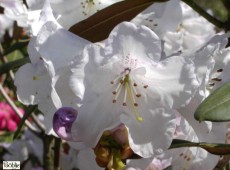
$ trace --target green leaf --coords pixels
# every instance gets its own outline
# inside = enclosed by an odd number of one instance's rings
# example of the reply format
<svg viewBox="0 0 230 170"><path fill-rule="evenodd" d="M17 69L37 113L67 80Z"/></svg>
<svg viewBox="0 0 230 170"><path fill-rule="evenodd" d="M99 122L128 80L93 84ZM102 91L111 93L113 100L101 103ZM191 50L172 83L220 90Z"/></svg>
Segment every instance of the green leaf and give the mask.
<svg viewBox="0 0 230 170"><path fill-rule="evenodd" d="M184 147L199 147L204 149L208 152L216 155L226 155L230 154L230 144L224 144L208 143L204 142L200 143L192 142L184 140L176 139L174 139L169 149L179 148Z"/></svg>
<svg viewBox="0 0 230 170"><path fill-rule="evenodd" d="M21 120L15 133L14 134L13 139L16 139L20 133L21 130L24 124L27 119L32 113L36 108L37 110L37 105L30 105L30 107L29 105L25 111L25 113Z"/></svg>
<svg viewBox="0 0 230 170"><path fill-rule="evenodd" d="M13 134L15 133L11 132L4 132L0 133L1 138L0 136L0 143L11 143L13 140Z"/></svg>
<svg viewBox="0 0 230 170"><path fill-rule="evenodd" d="M164 169L165 170L173 170L173 167L171 166L169 166Z"/></svg>
<svg viewBox="0 0 230 170"><path fill-rule="evenodd" d="M98 12L92 16L85 20L78 23L70 28L70 31L79 36L88 40L92 42L96 42L101 41L107 38L110 33L115 26L124 21L129 21L146 8L155 2L164 2L169 0L125 0L112 5Z"/></svg>
<svg viewBox="0 0 230 170"><path fill-rule="evenodd" d="M228 83L227 83L215 91L201 103L201 104L197 109L194 116L196 117L194 118L200 121L203 121L208 120L206 121L221 122L230 121L230 82Z"/></svg>
<svg viewBox="0 0 230 170"><path fill-rule="evenodd" d="M5 56L11 53L16 50L18 50L27 46L29 42L30 41L25 41L21 42L18 42L14 44L9 48L4 50L4 53L1 55Z"/></svg>
<svg viewBox="0 0 230 170"><path fill-rule="evenodd" d="M0 74L3 74L8 72L13 69L17 68L31 61L30 60L27 56L26 58L19 59L11 62L9 62L5 64L0 65Z"/></svg>

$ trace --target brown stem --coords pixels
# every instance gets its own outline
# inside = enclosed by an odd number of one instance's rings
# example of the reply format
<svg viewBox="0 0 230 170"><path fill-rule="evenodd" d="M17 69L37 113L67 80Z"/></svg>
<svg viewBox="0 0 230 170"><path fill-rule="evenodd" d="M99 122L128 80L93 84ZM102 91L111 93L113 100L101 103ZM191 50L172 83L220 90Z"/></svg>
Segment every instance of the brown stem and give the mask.
<svg viewBox="0 0 230 170"><path fill-rule="evenodd" d="M53 142L54 138L55 137L44 134L43 137L43 147L44 145L43 154L43 166L44 170L53 170L53 158L52 160L53 155L53 151L52 146L53 148Z"/></svg>
<svg viewBox="0 0 230 170"><path fill-rule="evenodd" d="M54 151L54 170L60 170L60 159L61 145L62 142L60 138L55 138Z"/></svg>
<svg viewBox="0 0 230 170"><path fill-rule="evenodd" d="M192 8L202 16L208 20L210 22L216 26L220 28L222 28L226 30L226 31L229 30L230 30L230 23L228 21L224 22L221 21L217 19L208 13L197 4L194 1L190 0L181 0L184 2Z"/></svg>

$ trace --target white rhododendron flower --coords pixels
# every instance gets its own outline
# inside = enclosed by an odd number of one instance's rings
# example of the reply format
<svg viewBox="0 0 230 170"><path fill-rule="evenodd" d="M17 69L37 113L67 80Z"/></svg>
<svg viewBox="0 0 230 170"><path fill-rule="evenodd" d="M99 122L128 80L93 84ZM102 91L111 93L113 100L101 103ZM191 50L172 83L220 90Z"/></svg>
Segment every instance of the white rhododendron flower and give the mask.
<svg viewBox="0 0 230 170"><path fill-rule="evenodd" d="M69 29L73 25L87 18L102 9L106 7L122 0L35 0L26 0L28 8L23 4L22 0L0 0L0 6L4 7L4 12L6 16L12 20L17 21L18 26L25 28L30 34L34 35L38 32L41 27L41 23L36 23L41 16L43 11L43 7L46 3L50 3L52 9L54 14L54 16L58 23L64 28Z"/></svg>
<svg viewBox="0 0 230 170"><path fill-rule="evenodd" d="M172 0L165 3L155 3L135 17L132 22L138 25L145 25L154 31L161 39L165 41L165 51L166 55L170 55L174 53L198 48L209 40L215 33L214 26L196 13L194 10L184 3L178 0Z"/></svg>
<svg viewBox="0 0 230 170"><path fill-rule="evenodd" d="M194 119L194 113L196 109L201 103L210 93L211 87L215 86L217 82L218 83L222 83L220 77L213 78L217 75L221 76L226 64L229 60L228 49L223 49L226 44L226 38L230 35L227 34L223 35L218 35L214 36L211 40L193 55L187 55L194 60L196 74L200 85L199 86L198 90L188 105L185 106L178 109L178 111L181 115L179 116L181 120L177 128L175 135L176 138L183 139L190 141L199 142L221 143L225 143L227 139L225 134L228 133L229 126L218 125L214 125L210 122L199 122ZM216 165L219 159L219 156L211 154L204 150L200 148L195 147L182 149L184 148L173 149L172 151L168 151L165 153L170 153L168 156L167 154L160 159L168 158L172 158L172 163L173 169L213 169ZM210 84L210 82L215 82L215 84Z"/></svg>
<svg viewBox="0 0 230 170"><path fill-rule="evenodd" d="M117 2L121 1L123 0L57 0L50 0L51 4L51 6L57 16L57 21L66 28L70 28L73 25L87 18L100 10Z"/></svg>
<svg viewBox="0 0 230 170"><path fill-rule="evenodd" d="M27 16L28 16L27 12L28 12L26 7L21 0L1 0L0 3L0 7L1 5L4 9L4 14L9 18L12 20L18 21L17 22L18 26L22 27L26 27L28 26Z"/></svg>
<svg viewBox="0 0 230 170"><path fill-rule="evenodd" d="M159 153L168 148L171 142L175 126L174 111L170 108L177 108L189 101L197 86L197 82L195 77L193 64L190 60L186 60L182 57L176 56L161 61L161 42L154 32L143 26L137 27L133 24L125 22L116 26L106 41L104 47L94 44L87 45L82 54L82 59L73 65L70 83L76 95L82 94L80 86L82 82L85 89L81 107L77 108L78 114L76 121L72 124L71 133L71 140L84 142L87 146L94 147L104 131L115 127L122 123L127 127L130 146L135 153L143 157L148 157ZM84 77L78 73L84 69ZM82 63L86 63L85 67ZM90 123L93 119L94 123Z"/></svg>
<svg viewBox="0 0 230 170"><path fill-rule="evenodd" d="M17 88L17 96L19 101L26 105L34 105L38 104L38 108L45 114L45 120L46 132L49 133L52 127L52 119L53 115L57 108L54 104L53 100L59 100L59 97L52 96L54 95L53 89L56 84L58 84L55 90L61 93L61 99L66 98L66 96L70 97L69 93L73 95L72 92L63 91L63 82L67 83L66 82L66 77L61 77L58 81L55 72L57 69L67 67L78 53L82 51L84 46L89 42L69 32L63 28L57 23L52 15L51 10L48 5L46 9L45 7L43 13L44 14L41 20L44 24L40 31L38 33L37 37L32 38L30 42L28 47L28 51L31 63L26 64L20 68L17 72L15 76L15 84ZM69 103L69 100L65 100L65 104ZM62 72L57 72L60 74Z"/></svg>
<svg viewBox="0 0 230 170"><path fill-rule="evenodd" d="M207 151L201 148L197 147L187 147L183 148L179 148L173 149L166 151L166 154L162 157L160 158L162 159L166 158L167 159L172 159L172 168L175 169L199 170L200 169L213 169L217 163L219 159L219 156L208 153ZM197 125L200 124L195 122L197 122L193 117L193 122L196 124L190 124L189 124L185 118L181 117L180 118L180 124L179 124L175 133L175 138L177 139L181 139L193 142L202 142L207 141L211 143L214 141L219 142L221 141L217 139L215 133L209 132L209 128L207 126L203 125ZM190 114L188 115L191 115L190 120L193 116L194 115Z"/></svg>

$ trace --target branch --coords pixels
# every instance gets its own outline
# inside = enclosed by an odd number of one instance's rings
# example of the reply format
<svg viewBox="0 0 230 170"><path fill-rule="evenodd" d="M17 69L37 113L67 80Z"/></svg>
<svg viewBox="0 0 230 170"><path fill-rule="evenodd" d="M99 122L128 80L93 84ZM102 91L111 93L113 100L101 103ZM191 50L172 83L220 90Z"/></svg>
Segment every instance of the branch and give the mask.
<svg viewBox="0 0 230 170"><path fill-rule="evenodd" d="M54 137L52 136L48 136L50 135L43 134L43 144L44 148L43 157L43 165L44 163L43 168L46 170L53 170L53 160L52 162L53 158L52 160L53 155L53 151L52 147L53 145L53 141Z"/></svg>
<svg viewBox="0 0 230 170"><path fill-rule="evenodd" d="M61 145L62 142L60 138L55 138L54 149L54 170L60 170L60 159Z"/></svg>
<svg viewBox="0 0 230 170"><path fill-rule="evenodd" d="M21 120L23 116L23 115L19 110L17 107L5 91L1 83L0 85L0 91L3 95L3 96L6 100L8 103L19 117L20 117ZM31 131L37 133L35 132L40 132L27 120L25 122L26 125Z"/></svg>
<svg viewBox="0 0 230 170"><path fill-rule="evenodd" d="M7 63L8 61L6 57L6 56L3 55L4 51L2 46L0 43L0 51L1 59L3 63ZM12 70L9 70L9 74L12 80L14 80L14 74Z"/></svg>
<svg viewBox="0 0 230 170"><path fill-rule="evenodd" d="M43 131L45 131L45 127L43 123L40 121L34 113L32 113L31 116L31 118L33 121L38 127L40 129Z"/></svg>
<svg viewBox="0 0 230 170"><path fill-rule="evenodd" d="M192 8L202 16L210 22L216 26L220 28L222 28L226 30L230 30L230 24L227 22L223 22L217 19L208 13L193 1L191 0L181 0L184 2Z"/></svg>
<svg viewBox="0 0 230 170"><path fill-rule="evenodd" d="M30 62L30 61L29 57L25 57L27 58L22 58L11 62L5 63L7 64L0 65L0 74L3 74L8 72L9 70L14 69L20 67L20 66Z"/></svg>
<svg viewBox="0 0 230 170"><path fill-rule="evenodd" d="M27 46L29 42L30 41L21 41L23 42L19 42L14 44L9 48L4 50L4 53L1 55L5 56L16 50L20 49Z"/></svg>

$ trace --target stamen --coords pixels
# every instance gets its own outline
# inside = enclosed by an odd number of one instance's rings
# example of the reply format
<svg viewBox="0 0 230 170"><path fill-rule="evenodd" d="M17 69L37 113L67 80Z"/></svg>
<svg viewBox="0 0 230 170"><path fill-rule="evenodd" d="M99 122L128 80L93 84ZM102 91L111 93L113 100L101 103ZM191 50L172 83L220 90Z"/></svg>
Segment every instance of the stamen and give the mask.
<svg viewBox="0 0 230 170"><path fill-rule="evenodd" d="M117 81L120 77L120 75L118 75L115 79L110 82L112 84L116 83Z"/></svg>
<svg viewBox="0 0 230 170"><path fill-rule="evenodd" d="M148 89L148 85L147 85L142 86L146 89L147 87Z"/></svg>
<svg viewBox="0 0 230 170"><path fill-rule="evenodd" d="M222 72L223 71L222 67L221 69L218 69L217 72Z"/></svg>
<svg viewBox="0 0 230 170"><path fill-rule="evenodd" d="M222 80L223 79L216 78L212 78L211 80L215 81L219 81L218 82Z"/></svg>
<svg viewBox="0 0 230 170"><path fill-rule="evenodd" d="M118 84L118 86L116 90L116 94L114 100L113 98L113 103L116 103L118 97L120 93L122 88L121 89L121 84Z"/></svg>
<svg viewBox="0 0 230 170"><path fill-rule="evenodd" d="M134 92L136 97L141 97L141 94L137 93L137 91L134 84L136 84L132 82L134 82L132 78L130 76L130 80L131 84L133 84L132 88ZM137 84L136 85L137 87Z"/></svg>
<svg viewBox="0 0 230 170"><path fill-rule="evenodd" d="M130 100L131 100L131 104L133 108L133 110L135 114L138 121L141 122L143 121L143 119L140 115L136 108L137 107L134 107L136 102L132 94L132 92L129 85L129 80L130 82L129 77L127 77L127 81L125 81L125 85L126 87L124 88L127 88L128 95Z"/></svg>
<svg viewBox="0 0 230 170"><path fill-rule="evenodd" d="M186 170L190 169L189 166L190 168L190 163L192 162L190 162L192 158L192 154L190 150L186 150L186 151L182 153L181 152L179 156L185 161L184 164L184 165L183 169Z"/></svg>
<svg viewBox="0 0 230 170"><path fill-rule="evenodd" d="M119 83L116 89L114 90L116 91L111 92L115 95L116 95L118 91L121 87L121 84Z"/></svg>
<svg viewBox="0 0 230 170"><path fill-rule="evenodd" d="M209 83L209 86L214 86L216 84L214 83Z"/></svg>
<svg viewBox="0 0 230 170"><path fill-rule="evenodd" d="M125 88L124 100L123 101L123 106L127 106L126 102L127 98L127 88Z"/></svg>

